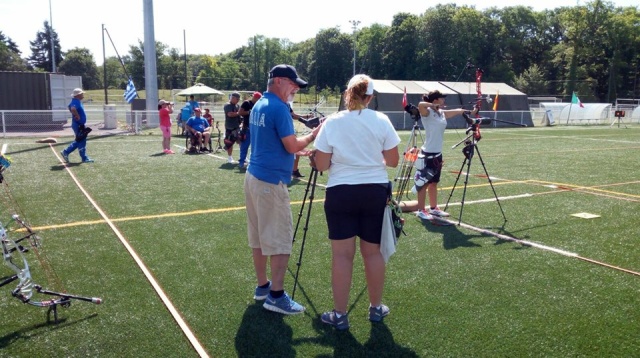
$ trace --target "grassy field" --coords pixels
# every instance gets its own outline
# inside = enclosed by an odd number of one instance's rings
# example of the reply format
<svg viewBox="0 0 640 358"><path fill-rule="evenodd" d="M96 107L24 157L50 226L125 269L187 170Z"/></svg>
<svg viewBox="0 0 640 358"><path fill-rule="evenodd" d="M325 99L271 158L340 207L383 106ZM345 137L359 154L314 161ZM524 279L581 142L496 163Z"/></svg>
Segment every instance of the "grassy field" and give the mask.
<svg viewBox="0 0 640 358"><path fill-rule="evenodd" d="M34 252L26 253L35 281L43 286L85 296L100 296L105 302L100 305L76 301L68 308L59 308L59 324L47 323L46 309L26 305L11 296L15 283L0 288L0 357L66 356L133 357L193 357L207 354L213 357L309 357L313 356L368 357L497 357L543 356L548 357L627 357L640 355L638 295L640 291L640 231L637 217L640 207L640 126L623 129L605 127L486 129L478 147L507 219L506 223L477 156L472 160L461 221L473 227L536 244L525 245L461 226L435 226L406 212L406 232L388 265L384 301L392 310L381 325L367 321L368 302L361 258L356 259L350 302L351 330L340 333L321 323L318 315L332 308L330 277L330 250L322 207L327 173L319 176L303 253L300 257L308 204L300 211L307 184L303 179L290 185L294 223L302 217L284 286L291 293L300 258L300 274L295 298L307 308L304 315L285 317L265 310L252 299L255 282L250 250L247 246L243 191L244 171L227 163L224 153L208 155L162 155L159 130L136 136L89 137L88 153L97 162L82 165L76 152L71 155L71 164L63 165L58 154L73 138L62 138L58 144L37 144L34 138L2 139L13 164L4 174L0 220L4 225L15 212L28 221L43 239L43 251L62 285L52 282ZM464 159L460 148L448 149L465 135L460 131L447 131L445 138L445 163L438 202L444 205L451 193L450 213L457 220L466 176L451 190ZM155 289L161 290L184 323L180 326ZM203 350L198 352L182 328L192 332ZM184 143L183 137L173 137L172 144L177 152ZM581 212L599 216L590 220L573 216ZM311 169L303 158L300 171L308 175ZM409 133L401 132L403 151ZM13 273L4 267L0 279ZM12 230L10 238L21 234Z"/></svg>

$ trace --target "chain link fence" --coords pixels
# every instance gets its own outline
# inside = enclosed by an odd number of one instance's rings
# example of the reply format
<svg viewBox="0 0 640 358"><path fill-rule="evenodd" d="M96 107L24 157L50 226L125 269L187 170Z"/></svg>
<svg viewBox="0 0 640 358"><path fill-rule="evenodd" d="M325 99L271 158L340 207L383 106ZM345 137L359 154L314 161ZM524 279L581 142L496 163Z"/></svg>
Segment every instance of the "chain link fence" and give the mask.
<svg viewBox="0 0 640 358"><path fill-rule="evenodd" d="M72 136L73 132L71 128L71 114L65 110L0 110L0 132L3 137L17 137L21 136L42 137L49 137ZM87 124L99 134L138 134L146 130L157 128L159 124L158 111L134 111L125 105L113 105L95 106L89 105L84 108L87 115ZM615 116L615 109L604 111L595 118L583 118L579 120L561 120L560 110L533 109L529 111L503 111L482 113L483 116L498 120L503 116L507 115L513 118L521 118L520 122L524 122L523 118L530 118L535 126L543 126L550 117L552 124L559 125L611 125L623 123L630 124L640 124L640 109L626 111L625 117L619 118ZM414 121L403 111L383 112L391 117L403 116L404 120L393 121L397 130L410 130ZM204 107L210 109L215 121L224 126L224 113L221 105ZM328 115L339 110L334 106L317 107L318 112ZM309 113L310 109L303 105L294 106L294 111L299 114ZM173 124L177 127L177 119L180 109L175 107L172 117ZM490 127L501 126L494 122Z"/></svg>

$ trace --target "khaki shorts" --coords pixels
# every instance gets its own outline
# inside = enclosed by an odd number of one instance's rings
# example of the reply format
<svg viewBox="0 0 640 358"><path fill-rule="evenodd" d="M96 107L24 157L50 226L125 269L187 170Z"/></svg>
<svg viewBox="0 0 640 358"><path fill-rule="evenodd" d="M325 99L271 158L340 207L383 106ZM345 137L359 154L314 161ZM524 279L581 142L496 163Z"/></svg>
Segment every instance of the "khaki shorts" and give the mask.
<svg viewBox="0 0 640 358"><path fill-rule="evenodd" d="M251 248L260 248L265 256L285 254L290 255L292 250L293 228L293 222L287 185L282 182L276 185L259 180L248 172L245 176L244 188L246 203L248 235L248 243Z"/></svg>

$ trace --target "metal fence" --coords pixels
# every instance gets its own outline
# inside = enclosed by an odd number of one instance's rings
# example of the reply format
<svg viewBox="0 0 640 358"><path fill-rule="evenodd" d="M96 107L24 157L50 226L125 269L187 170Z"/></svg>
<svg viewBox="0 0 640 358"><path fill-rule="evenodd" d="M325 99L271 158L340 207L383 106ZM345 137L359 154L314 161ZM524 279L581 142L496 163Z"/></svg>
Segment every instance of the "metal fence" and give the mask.
<svg viewBox="0 0 640 358"><path fill-rule="evenodd" d="M3 137L18 136L35 136L39 137L56 136L69 136L73 135L71 128L71 117L69 112L65 110L0 110L0 130ZM97 133L112 134L137 134L145 130L159 127L158 111L132 111L129 106L93 106L89 105L84 108L87 115L87 125L99 130ZM560 111L552 112L552 117L556 119L554 125L595 125L636 124L640 123L640 118L631 117L631 111L627 111L627 116L619 119L615 117L614 108L598 118L566 121L560 121ZM524 124L530 119L534 126L542 126L545 118L546 110L534 109L530 111L516 111L480 112L483 116L495 119L501 119L508 116L514 122ZM412 128L414 122L404 111L383 112L390 117L396 130L407 130ZM215 120L223 124L224 116L222 105L209 107ZM337 111L337 107L318 107L318 111L327 115ZM294 111L302 115L309 110L306 106L294 106ZM177 107L172 115L172 119L175 125L179 110ZM508 126L495 121L488 127L501 127Z"/></svg>

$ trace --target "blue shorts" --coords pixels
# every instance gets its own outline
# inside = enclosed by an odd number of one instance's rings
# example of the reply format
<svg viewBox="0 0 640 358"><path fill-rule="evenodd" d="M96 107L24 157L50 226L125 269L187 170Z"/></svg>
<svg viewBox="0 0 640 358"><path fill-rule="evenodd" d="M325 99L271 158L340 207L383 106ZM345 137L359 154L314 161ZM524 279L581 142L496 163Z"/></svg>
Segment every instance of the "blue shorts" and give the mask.
<svg viewBox="0 0 640 358"><path fill-rule="evenodd" d="M340 185L327 188L324 206L330 240L342 240L357 236L364 241L375 244L379 244L381 240L382 225L384 212L388 195L387 190L387 184L361 184L357 185Z"/></svg>

